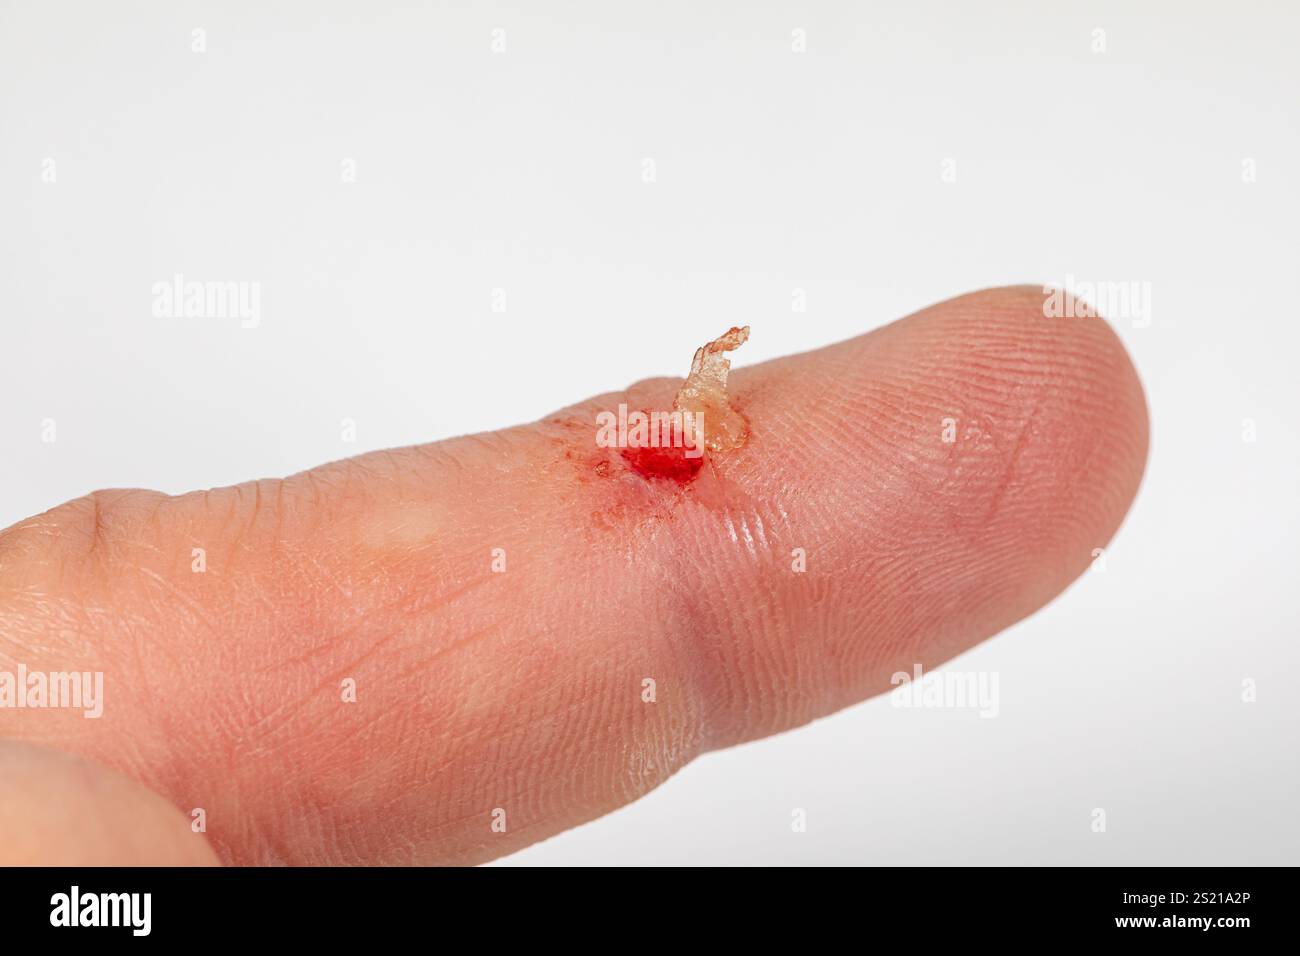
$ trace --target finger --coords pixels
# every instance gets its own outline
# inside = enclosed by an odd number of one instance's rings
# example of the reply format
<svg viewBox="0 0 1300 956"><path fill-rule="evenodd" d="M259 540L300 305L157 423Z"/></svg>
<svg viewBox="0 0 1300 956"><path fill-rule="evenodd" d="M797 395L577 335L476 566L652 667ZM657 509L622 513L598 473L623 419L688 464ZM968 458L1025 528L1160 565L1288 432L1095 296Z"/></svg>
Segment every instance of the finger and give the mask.
<svg viewBox="0 0 1300 956"><path fill-rule="evenodd" d="M188 821L171 804L129 779L74 756L25 744L0 741L0 866L162 866L217 865L217 858L201 834L192 831Z"/></svg>
<svg viewBox="0 0 1300 956"><path fill-rule="evenodd" d="M210 837L224 860L243 862L477 862L518 848L637 798L701 752L793 727L885 689L895 670L934 666L1042 606L1079 574L1114 532L1135 493L1146 458L1146 411L1138 379L1119 341L1102 319L1045 319L1041 291L1021 288L966 295L831 348L732 372L731 388L752 429L747 446L718 458L689 486L642 478L594 440L596 411L668 406L679 380L657 379L579 405L529 426L338 462L294 477L171 498L143 492L100 492L18 525L0 537L0 660L105 673L105 711L97 721L62 711L0 710L0 735L45 739L123 769L182 806L207 806Z"/></svg>

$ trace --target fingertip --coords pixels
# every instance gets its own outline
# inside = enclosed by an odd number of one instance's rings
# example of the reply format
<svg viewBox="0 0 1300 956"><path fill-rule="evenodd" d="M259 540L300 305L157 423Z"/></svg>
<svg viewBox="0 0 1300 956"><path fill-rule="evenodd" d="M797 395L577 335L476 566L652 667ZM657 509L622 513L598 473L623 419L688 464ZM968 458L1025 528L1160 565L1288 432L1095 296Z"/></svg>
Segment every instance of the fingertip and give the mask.
<svg viewBox="0 0 1300 956"><path fill-rule="evenodd" d="M1138 488L1147 453L1147 407L1134 365L1110 324L1095 315L1049 316L1041 287L1017 286L964 294L840 345L743 370L733 378L754 426L750 446L723 467L728 479L758 503L751 514L727 514L728 527L761 528L770 554L757 560L752 549L716 534L710 560L731 570L715 575L764 596L761 612L709 620L708 629L727 635L713 672L719 675L724 744L785 728L887 689L889 675L918 663L933 667L1042 607L1078 576L1117 530ZM752 673L789 674L791 679L759 688L745 682ZM790 574L788 554L806 554L806 572ZM729 633L737 619L746 633Z"/></svg>

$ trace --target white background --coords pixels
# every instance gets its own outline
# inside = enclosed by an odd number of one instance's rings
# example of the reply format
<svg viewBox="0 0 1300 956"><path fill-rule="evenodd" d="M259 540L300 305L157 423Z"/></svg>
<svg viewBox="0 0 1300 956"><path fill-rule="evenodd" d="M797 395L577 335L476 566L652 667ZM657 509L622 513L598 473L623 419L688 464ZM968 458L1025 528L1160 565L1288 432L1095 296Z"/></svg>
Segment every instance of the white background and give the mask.
<svg viewBox="0 0 1300 956"><path fill-rule="evenodd" d="M514 863L1300 863L1297 650L1297 293L1300 145L1300 18L1294 3L1086 4L562 3L521 5L338 3L0 3L0 526L101 486L144 486L175 492L297 471L332 458L517 423L650 374L684 374L691 348L733 322L754 327L740 364L840 341L952 294L1009 282L1145 282L1151 293L1151 325L1115 320L1149 391L1153 449L1141 495L1105 560L1051 606L951 665L1000 675L1000 714L895 708L882 697L799 731L702 759L637 805L512 857ZM151 286L179 272L189 279L261 283L262 321L154 318ZM792 809L807 810L808 832L791 832ZM1092 809L1106 809L1107 833L1092 833ZM357 441L341 441L341 419L357 421ZM1257 681L1258 702L1242 702L1242 680ZM494 288L506 290L507 312L491 312ZM807 313L792 312L794 289L806 290ZM42 442L43 420L56 421L57 441Z"/></svg>

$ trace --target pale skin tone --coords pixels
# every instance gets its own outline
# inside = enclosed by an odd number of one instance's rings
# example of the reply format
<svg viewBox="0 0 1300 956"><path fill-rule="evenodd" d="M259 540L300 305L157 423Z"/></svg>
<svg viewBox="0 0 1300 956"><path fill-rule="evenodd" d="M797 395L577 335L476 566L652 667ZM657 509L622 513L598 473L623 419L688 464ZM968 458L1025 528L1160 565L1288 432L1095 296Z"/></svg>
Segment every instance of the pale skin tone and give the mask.
<svg viewBox="0 0 1300 956"><path fill-rule="evenodd" d="M473 864L511 852L635 800L700 754L792 728L889 689L893 672L933 668L1043 606L1084 570L1117 529L1139 485L1148 449L1143 389L1118 338L1101 318L1044 318L1041 288L1021 287L964 295L837 346L746 368L740 351L728 386L753 429L746 447L716 458L690 491L634 475L594 444L595 413L619 406L668 408L681 379L652 379L509 430L362 456L291 477L172 497L148 491L101 491L0 532L0 668L104 671L105 716L91 721L70 710L0 710L0 862ZM191 832L189 812L205 809L207 836ZM193 572L193 548L205 549L207 571ZM494 809L505 810L506 832L492 831ZM793 570L795 548L806 554L806 571ZM356 702L343 701L346 680L355 681ZM955 420L955 441L944 441L945 419Z"/></svg>

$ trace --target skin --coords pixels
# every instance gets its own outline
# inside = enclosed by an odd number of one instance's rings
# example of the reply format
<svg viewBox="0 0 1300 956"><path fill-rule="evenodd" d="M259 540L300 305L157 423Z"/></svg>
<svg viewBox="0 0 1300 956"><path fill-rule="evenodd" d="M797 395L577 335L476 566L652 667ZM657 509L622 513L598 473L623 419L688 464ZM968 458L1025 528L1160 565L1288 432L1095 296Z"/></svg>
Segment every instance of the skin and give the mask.
<svg viewBox="0 0 1300 956"><path fill-rule="evenodd" d="M0 742L0 815L4 844L0 861L11 866L128 866L147 865L214 866L219 861L205 840L191 832L190 821L161 797L133 781L73 755L22 743Z"/></svg>
<svg viewBox="0 0 1300 956"><path fill-rule="evenodd" d="M687 488L633 475L615 452L595 447L595 414L626 401L631 408L669 408L680 379L651 379L517 428L339 461L295 476L172 497L145 491L99 491L0 532L0 667L105 672L105 716L94 721L68 710L0 710L0 737L78 754L139 783L178 809L205 808L209 843L222 862L248 864L474 864L511 852L635 800L701 753L787 730L889 689L893 672L933 668L1043 606L1084 570L1117 529L1137 490L1147 454L1147 410L1136 372L1113 330L1100 318L1044 318L1042 289L1020 286L965 295L833 347L732 371L729 390L753 429L746 447L713 459ZM13 859L13 846L25 816L14 803L0 818L0 860ZM206 549L207 572L192 572L192 548ZM355 679L357 702L342 701L342 681ZM506 572L492 572L493 549L505 549ZM492 831L493 809L506 811L506 833ZM806 551L806 572L792 571L793 549ZM944 419L956 419L956 441L942 441ZM644 679L655 681L655 703L642 701Z"/></svg>

